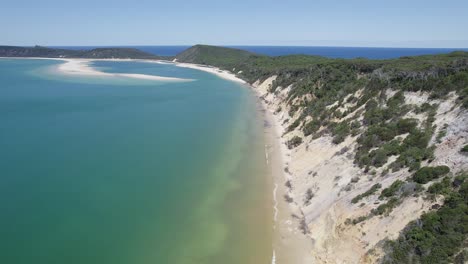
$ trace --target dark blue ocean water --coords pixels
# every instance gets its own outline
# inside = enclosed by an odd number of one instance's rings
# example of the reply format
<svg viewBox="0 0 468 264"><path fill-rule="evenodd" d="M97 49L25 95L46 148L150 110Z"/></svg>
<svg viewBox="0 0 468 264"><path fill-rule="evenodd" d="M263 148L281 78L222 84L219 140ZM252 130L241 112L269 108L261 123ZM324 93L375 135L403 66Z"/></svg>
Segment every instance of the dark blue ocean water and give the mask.
<svg viewBox="0 0 468 264"><path fill-rule="evenodd" d="M391 48L369 47L331 47L309 46L228 46L231 47L246 50L256 53L272 56L278 56L296 54L318 55L333 58L343 58L347 59L361 57L372 59L382 59L397 58L403 56L413 56L431 54L438 54L447 53L458 50L468 51L468 48L461 49L447 48ZM135 48L154 54L164 56L173 56L190 47L191 46L124 46ZM59 48L78 49L88 49L97 48L103 46L62 46Z"/></svg>

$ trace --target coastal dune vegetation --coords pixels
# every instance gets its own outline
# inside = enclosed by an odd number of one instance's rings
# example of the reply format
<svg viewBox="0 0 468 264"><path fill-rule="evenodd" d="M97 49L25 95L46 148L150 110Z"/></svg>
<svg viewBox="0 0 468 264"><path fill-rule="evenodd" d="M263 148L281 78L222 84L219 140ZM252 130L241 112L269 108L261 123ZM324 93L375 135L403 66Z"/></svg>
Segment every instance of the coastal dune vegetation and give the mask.
<svg viewBox="0 0 468 264"><path fill-rule="evenodd" d="M312 238L317 262L384 263L465 263L468 258L466 247L468 228L468 203L466 196L468 160L466 147L468 131L468 52L458 52L383 60L353 59L333 59L316 56L298 55L271 57L228 48L198 45L176 56L177 61L213 66L233 72L256 88L267 106L278 118L284 129L282 138L290 154L289 166L285 170L288 185L287 202L300 208L304 215L300 223L308 225L306 236ZM339 150L333 155L318 157L325 145ZM333 175L333 164L343 167L346 175ZM385 234L377 233L381 225L386 225ZM331 226L324 231L313 230L321 226Z"/></svg>

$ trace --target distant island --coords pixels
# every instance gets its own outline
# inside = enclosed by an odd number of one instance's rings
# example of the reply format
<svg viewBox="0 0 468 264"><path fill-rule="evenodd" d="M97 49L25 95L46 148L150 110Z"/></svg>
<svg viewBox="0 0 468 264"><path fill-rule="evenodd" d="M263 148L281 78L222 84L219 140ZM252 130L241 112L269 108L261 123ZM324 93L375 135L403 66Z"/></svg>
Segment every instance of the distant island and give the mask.
<svg viewBox="0 0 468 264"><path fill-rule="evenodd" d="M297 224L305 236L310 239L310 252L314 252L314 260L319 263L465 263L468 257L466 248L468 217L468 52L459 51L440 55L427 55L384 60L354 59L332 59L318 56L298 55L271 57L237 49L204 45L196 45L173 57L156 56L136 49L122 48L103 48L79 51L41 47L22 47L0 46L0 57L22 57L167 60L176 63L190 63L228 71L250 84L268 110L274 115L276 122L281 129L281 139L285 149L283 157L284 178L282 195L292 212L291 221Z"/></svg>
<svg viewBox="0 0 468 264"><path fill-rule="evenodd" d="M51 48L40 46L29 47L9 46L0 46L0 57L32 57L55 58L76 58L99 59L109 59L113 58L126 59L164 59L167 57L157 56L137 49L129 48L99 48L88 50L77 50L63 49Z"/></svg>

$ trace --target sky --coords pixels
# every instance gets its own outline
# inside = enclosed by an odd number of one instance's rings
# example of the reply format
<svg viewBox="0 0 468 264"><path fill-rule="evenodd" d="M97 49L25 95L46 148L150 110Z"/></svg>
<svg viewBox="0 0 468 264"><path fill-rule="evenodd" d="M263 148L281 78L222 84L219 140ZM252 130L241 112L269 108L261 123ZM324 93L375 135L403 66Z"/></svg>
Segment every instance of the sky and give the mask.
<svg viewBox="0 0 468 264"><path fill-rule="evenodd" d="M201 44L226 45L325 46L403 47L468 48L468 0L425 1L415 0L277 0L264 1L260 0L194 0L190 1L174 0L74 0L16 0L3 2L0 6L0 45L89 46L103 45L186 45Z"/></svg>

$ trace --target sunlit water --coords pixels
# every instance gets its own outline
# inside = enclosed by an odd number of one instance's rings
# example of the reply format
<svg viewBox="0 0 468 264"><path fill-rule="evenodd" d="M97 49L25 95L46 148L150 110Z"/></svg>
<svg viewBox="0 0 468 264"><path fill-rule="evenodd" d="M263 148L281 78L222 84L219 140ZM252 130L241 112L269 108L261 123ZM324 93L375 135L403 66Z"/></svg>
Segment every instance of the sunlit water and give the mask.
<svg viewBox="0 0 468 264"><path fill-rule="evenodd" d="M94 66L104 71L149 74L194 79L194 82L162 82L142 80L68 76L53 71L60 61L42 60L0 60L0 263L17 264L93 264L111 264L246 263L269 263L271 259L271 224L272 220L271 195L272 186L266 174L262 128L254 97L246 87L200 71L152 63L122 62L95 62Z"/></svg>

